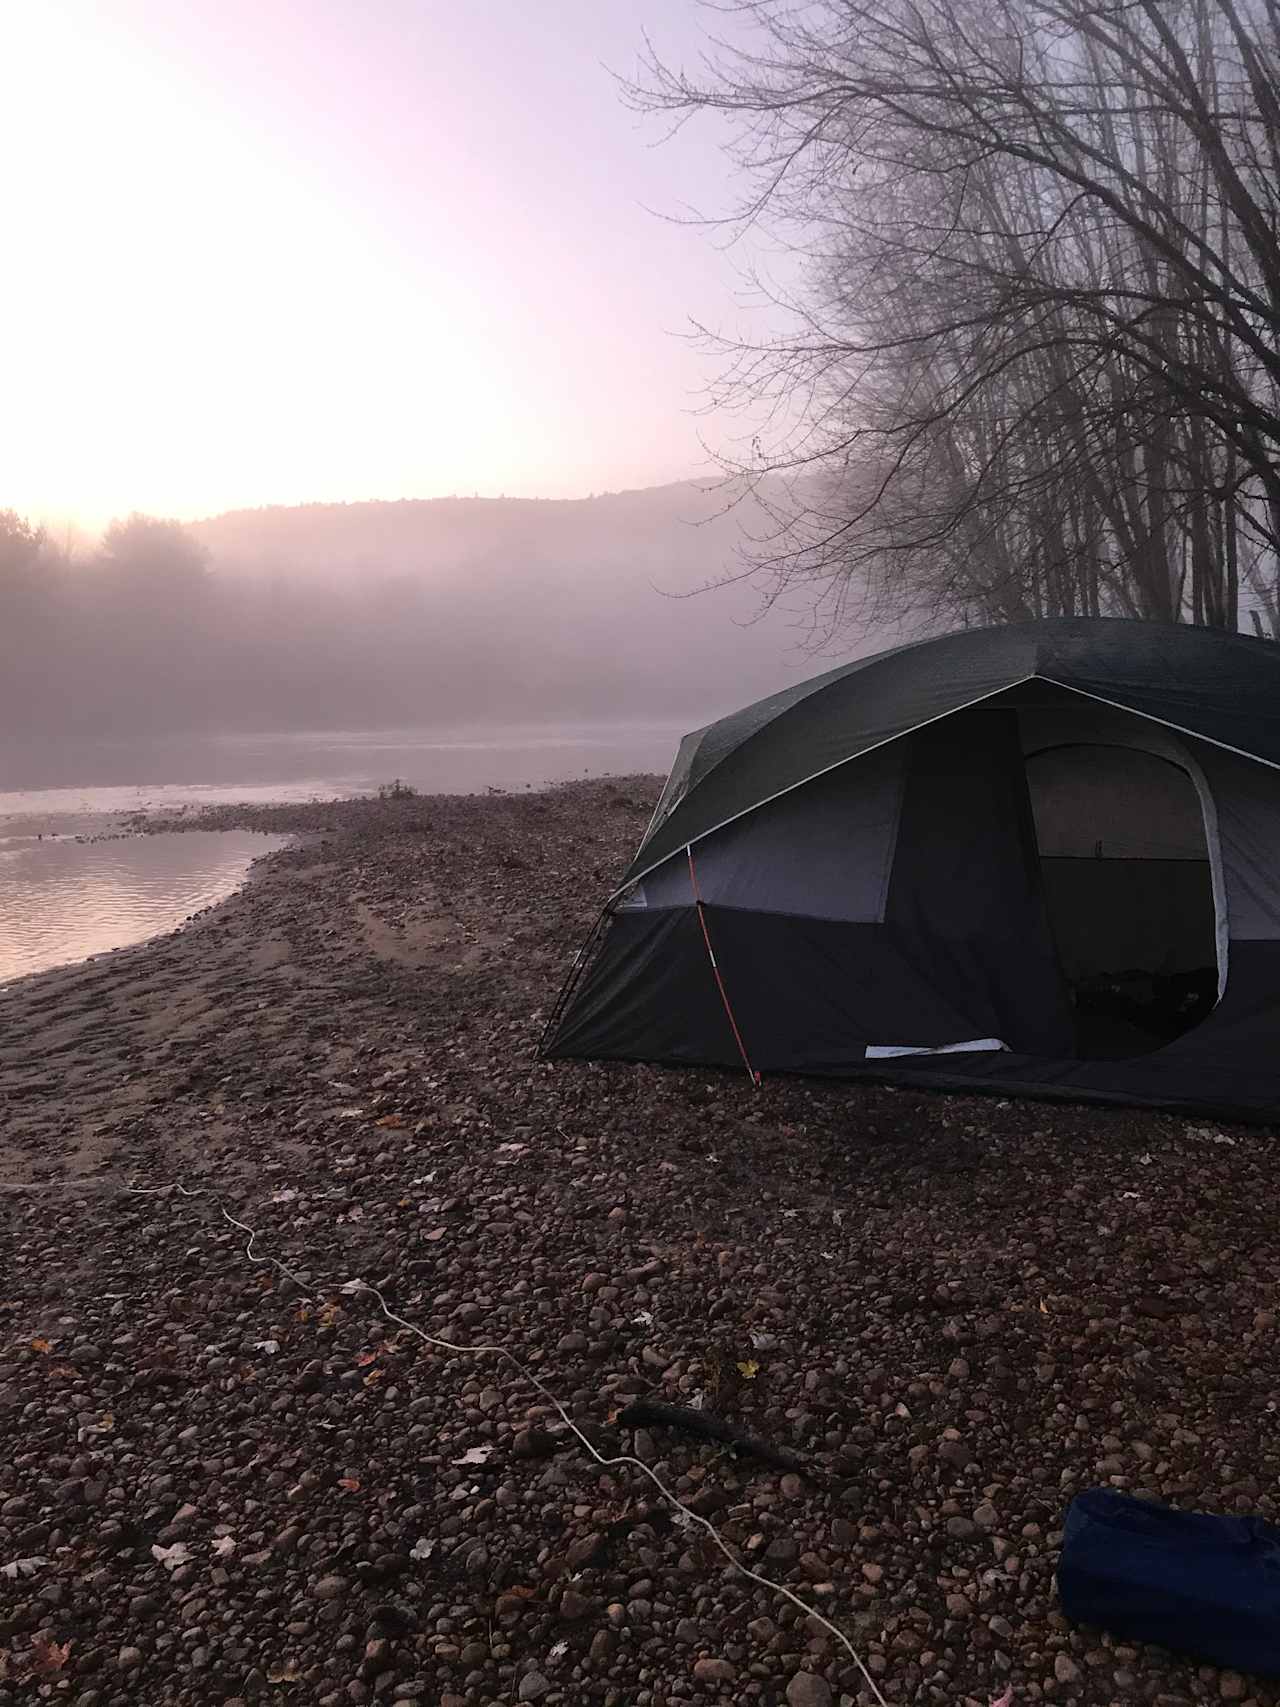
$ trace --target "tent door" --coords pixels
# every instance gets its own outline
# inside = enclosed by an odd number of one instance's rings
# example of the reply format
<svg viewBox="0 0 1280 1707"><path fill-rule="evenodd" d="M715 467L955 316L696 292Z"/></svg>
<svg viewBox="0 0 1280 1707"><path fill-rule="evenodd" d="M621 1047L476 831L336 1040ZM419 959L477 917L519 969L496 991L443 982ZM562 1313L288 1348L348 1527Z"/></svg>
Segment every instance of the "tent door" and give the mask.
<svg viewBox="0 0 1280 1707"><path fill-rule="evenodd" d="M1124 1058L1159 1049L1206 1017L1219 995L1217 920L1210 846L1200 794L1190 773L1172 760L1135 747L1079 742L1048 747L1027 755L1026 766L1049 923L1074 1010L1077 1055L1084 1058Z"/></svg>

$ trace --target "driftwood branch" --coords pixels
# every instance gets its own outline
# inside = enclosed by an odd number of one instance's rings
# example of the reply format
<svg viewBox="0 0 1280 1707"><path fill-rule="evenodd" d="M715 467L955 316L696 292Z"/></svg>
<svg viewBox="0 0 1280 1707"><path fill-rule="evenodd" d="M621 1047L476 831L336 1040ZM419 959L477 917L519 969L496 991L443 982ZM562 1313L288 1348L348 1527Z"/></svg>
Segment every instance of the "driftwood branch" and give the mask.
<svg viewBox="0 0 1280 1707"><path fill-rule="evenodd" d="M803 1459L784 1449L777 1448L750 1435L734 1423L706 1411L647 1399L639 1399L621 1411L615 1419L619 1424L630 1427L659 1427L675 1429L700 1439L730 1446L739 1453L775 1467L812 1478L814 1471Z"/></svg>

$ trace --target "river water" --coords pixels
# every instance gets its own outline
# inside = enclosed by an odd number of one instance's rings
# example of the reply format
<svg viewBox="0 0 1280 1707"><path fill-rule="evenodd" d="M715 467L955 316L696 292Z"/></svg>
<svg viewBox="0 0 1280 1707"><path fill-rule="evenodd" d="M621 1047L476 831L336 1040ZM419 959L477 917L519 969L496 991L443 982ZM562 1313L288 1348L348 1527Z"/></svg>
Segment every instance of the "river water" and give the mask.
<svg viewBox="0 0 1280 1707"><path fill-rule="evenodd" d="M426 793L462 793L529 788L582 776L666 771L682 728L656 724L534 726L440 731L393 730L108 740L0 740L0 982L123 947L175 928L194 913L228 896L245 878L251 861L283 840L241 831L121 836L124 815L139 810L164 813L224 802L324 800L365 793L398 779Z"/></svg>

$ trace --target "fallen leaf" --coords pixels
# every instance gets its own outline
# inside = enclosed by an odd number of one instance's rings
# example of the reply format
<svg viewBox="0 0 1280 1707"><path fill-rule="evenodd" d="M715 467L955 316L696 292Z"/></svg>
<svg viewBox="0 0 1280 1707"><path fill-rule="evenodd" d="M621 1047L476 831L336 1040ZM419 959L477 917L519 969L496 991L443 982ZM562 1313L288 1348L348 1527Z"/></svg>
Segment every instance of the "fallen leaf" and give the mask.
<svg viewBox="0 0 1280 1707"><path fill-rule="evenodd" d="M185 1543L180 1541L167 1547L154 1543L151 1548L151 1555L169 1571L174 1571L184 1564L190 1562L191 1554Z"/></svg>
<svg viewBox="0 0 1280 1707"><path fill-rule="evenodd" d="M1048 1315L1050 1312L1044 1300L1042 1298L1039 1303L1039 1312L1043 1314Z"/></svg>
<svg viewBox="0 0 1280 1707"><path fill-rule="evenodd" d="M376 1362L379 1355L378 1350L365 1350L356 1355L355 1361L357 1366L362 1367L367 1367Z"/></svg>
<svg viewBox="0 0 1280 1707"><path fill-rule="evenodd" d="M30 1651L30 1667L34 1675L47 1676L58 1674L66 1665L72 1644L71 1639L63 1643L52 1642L37 1633L32 1639Z"/></svg>
<svg viewBox="0 0 1280 1707"><path fill-rule="evenodd" d="M1012 1707L1014 1698L1011 1684L998 1699L993 1700L991 1707Z"/></svg>
<svg viewBox="0 0 1280 1707"><path fill-rule="evenodd" d="M229 1536L222 1536L212 1541L211 1548L216 1557L223 1558L230 1557L236 1551L236 1544L233 1538Z"/></svg>
<svg viewBox="0 0 1280 1707"><path fill-rule="evenodd" d="M757 1361L749 1359L740 1361L736 1365L738 1371L745 1380L753 1380L760 1369Z"/></svg>
<svg viewBox="0 0 1280 1707"><path fill-rule="evenodd" d="M367 1386L371 1386L376 1384L385 1378L387 1371L380 1367L376 1367L369 1370L364 1379L363 1384Z"/></svg>
<svg viewBox="0 0 1280 1707"><path fill-rule="evenodd" d="M40 1337L30 1340L31 1349L42 1355L48 1355L52 1350L52 1343L47 1339Z"/></svg>
<svg viewBox="0 0 1280 1707"><path fill-rule="evenodd" d="M408 1123L402 1115L393 1113L380 1118L374 1123L377 1128L396 1130L405 1128Z"/></svg>
<svg viewBox="0 0 1280 1707"><path fill-rule="evenodd" d="M361 1487L361 1483L359 1479L354 1477L340 1477L338 1481L337 1485L344 1490L351 1492L355 1492L359 1491Z"/></svg>
<svg viewBox="0 0 1280 1707"><path fill-rule="evenodd" d="M267 1677L269 1683L276 1685L291 1683L300 1679L302 1674L295 1661L291 1660L282 1666L275 1666L268 1670Z"/></svg>
<svg viewBox="0 0 1280 1707"><path fill-rule="evenodd" d="M495 1449L491 1446L477 1446L468 1449L461 1457L451 1461L460 1465L470 1465L481 1464L487 1461Z"/></svg>

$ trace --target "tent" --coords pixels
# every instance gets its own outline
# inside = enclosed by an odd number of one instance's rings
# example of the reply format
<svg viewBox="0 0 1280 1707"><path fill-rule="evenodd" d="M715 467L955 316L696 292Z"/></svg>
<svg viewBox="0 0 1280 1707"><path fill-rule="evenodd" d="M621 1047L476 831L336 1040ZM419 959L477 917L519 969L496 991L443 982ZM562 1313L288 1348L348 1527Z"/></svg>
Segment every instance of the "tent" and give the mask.
<svg viewBox="0 0 1280 1707"><path fill-rule="evenodd" d="M1280 1115L1280 645L1217 630L1114 619L1066 619L963 631L860 659L792 687L685 737L642 843L572 974L544 1040L544 1054L880 1079L1218 1111L1257 1119Z"/></svg>

